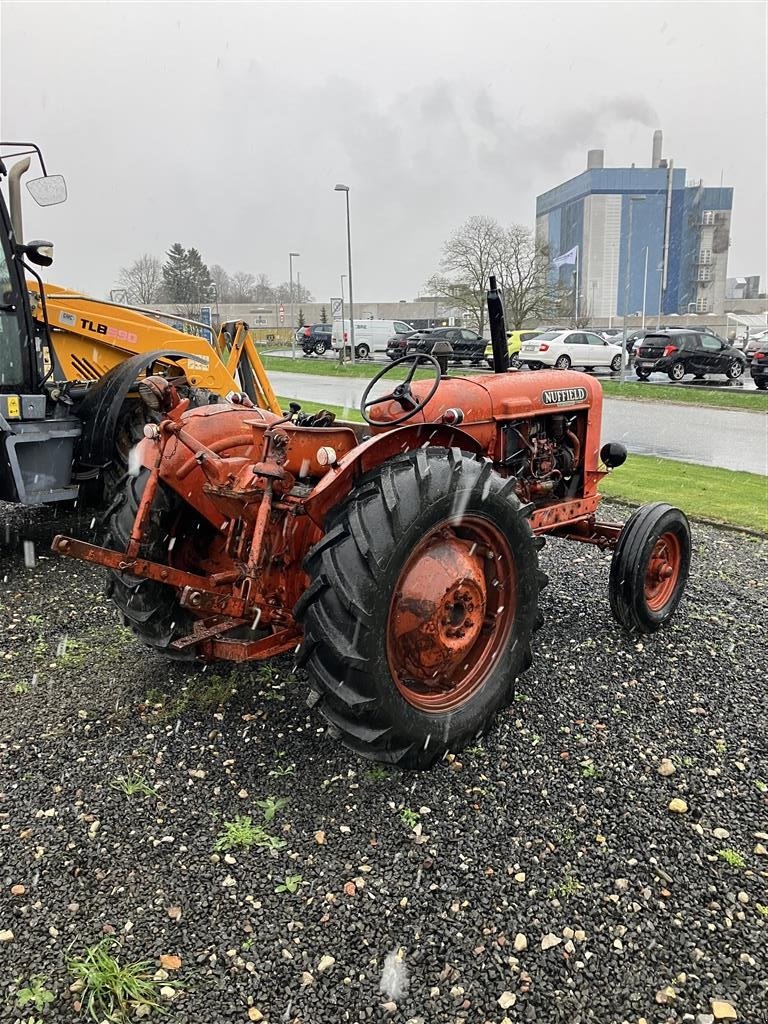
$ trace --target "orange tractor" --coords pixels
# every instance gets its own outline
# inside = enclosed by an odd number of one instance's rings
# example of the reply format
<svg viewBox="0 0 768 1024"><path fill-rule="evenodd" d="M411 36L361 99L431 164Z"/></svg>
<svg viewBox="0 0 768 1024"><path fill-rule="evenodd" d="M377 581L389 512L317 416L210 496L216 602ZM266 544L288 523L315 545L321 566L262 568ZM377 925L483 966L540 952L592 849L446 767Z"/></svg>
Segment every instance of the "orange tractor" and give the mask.
<svg viewBox="0 0 768 1024"><path fill-rule="evenodd" d="M515 678L529 666L540 591L546 582L537 556L548 535L613 550L609 590L612 613L631 632L654 632L670 618L682 597L690 562L690 528L682 511L660 502L641 507L622 526L597 520L599 480L627 457L621 444L600 445L602 392L598 381L577 372L509 373L501 299L492 279L488 299L496 374L468 379L446 375L446 356L411 355L386 366L367 386L360 408L365 424L337 423L330 412L305 417L296 404L284 417L256 407L245 397L192 409L167 378L153 374L138 384L150 420L132 460L138 468L126 481L122 504L112 513L106 548L58 535L54 551L108 568L110 593L125 621L149 645L177 658L258 660L295 649L311 685L309 701L325 716L332 734L363 756L409 768L426 768L450 750L459 750L489 729L498 710L512 701ZM385 396L376 389L395 369L400 375ZM416 379L417 366L431 371L431 379Z"/></svg>

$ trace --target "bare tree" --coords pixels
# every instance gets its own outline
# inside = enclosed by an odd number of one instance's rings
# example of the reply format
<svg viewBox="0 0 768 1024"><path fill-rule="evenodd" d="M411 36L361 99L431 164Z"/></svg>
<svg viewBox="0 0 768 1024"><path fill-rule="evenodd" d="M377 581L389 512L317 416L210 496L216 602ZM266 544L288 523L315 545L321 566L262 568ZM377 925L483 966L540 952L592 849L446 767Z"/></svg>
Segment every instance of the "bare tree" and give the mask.
<svg viewBox="0 0 768 1024"><path fill-rule="evenodd" d="M255 299L256 291L256 280L251 273L239 271L232 275L231 282L232 302L239 303L251 302Z"/></svg>
<svg viewBox="0 0 768 1024"><path fill-rule="evenodd" d="M126 290L130 302L139 305L149 305L158 301L163 281L162 265L158 259L149 254L145 253L128 266L121 268L118 278L119 285Z"/></svg>
<svg viewBox="0 0 768 1024"><path fill-rule="evenodd" d="M548 278L549 257L546 247L536 242L530 230L518 224L505 229L491 217L473 216L468 219L444 245L440 264L442 273L434 275L426 285L430 293L465 309L467 320L482 334L486 323L486 294L491 274L497 277L503 293L507 327L519 329L527 319L546 316L552 303Z"/></svg>
<svg viewBox="0 0 768 1024"><path fill-rule="evenodd" d="M496 220L486 216L472 216L444 243L440 265L443 275L437 275L427 284L430 291L442 297L448 297L447 293L453 292L452 298L465 308L467 319L482 335L486 320L486 292L490 275L499 271L500 256L504 249L504 232Z"/></svg>
<svg viewBox="0 0 768 1024"><path fill-rule="evenodd" d="M216 286L216 292L219 302L224 303L231 302L232 282L228 272L221 266L216 264L211 266L210 271L211 279Z"/></svg>
<svg viewBox="0 0 768 1024"><path fill-rule="evenodd" d="M255 289L255 301L262 303L275 301L275 297L274 290L268 275L264 273L257 274Z"/></svg>
<svg viewBox="0 0 768 1024"><path fill-rule="evenodd" d="M549 303L549 290L548 277L549 257L547 248L537 242L529 229L520 225L513 225L503 233L500 244L498 274L502 288L507 328L521 329L527 319L545 317Z"/></svg>

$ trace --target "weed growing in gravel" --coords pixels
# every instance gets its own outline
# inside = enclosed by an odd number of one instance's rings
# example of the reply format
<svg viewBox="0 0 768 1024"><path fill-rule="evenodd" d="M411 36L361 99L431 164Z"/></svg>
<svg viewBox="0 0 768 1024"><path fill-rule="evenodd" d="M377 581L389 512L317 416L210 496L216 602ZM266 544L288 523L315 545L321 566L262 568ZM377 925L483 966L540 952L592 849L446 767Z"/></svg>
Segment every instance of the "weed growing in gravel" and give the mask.
<svg viewBox="0 0 768 1024"><path fill-rule="evenodd" d="M250 816L237 815L234 821L225 821L221 832L214 845L214 850L221 852L233 849L249 849L253 846L265 847L276 850L283 848L287 844L283 840L271 835L260 825L254 825Z"/></svg>
<svg viewBox="0 0 768 1024"><path fill-rule="evenodd" d="M374 782L382 781L389 778L389 772L380 765L375 765L365 773L368 780Z"/></svg>
<svg viewBox="0 0 768 1024"><path fill-rule="evenodd" d="M695 766L696 762L696 758L689 756L685 756L681 758L681 765L686 768L691 768Z"/></svg>
<svg viewBox="0 0 768 1024"><path fill-rule="evenodd" d="M522 692L517 692L514 697L515 702L520 703L530 702L532 698L528 695Z"/></svg>
<svg viewBox="0 0 768 1024"><path fill-rule="evenodd" d="M594 778L598 776L599 772L591 761L586 761L581 763L581 774L583 778Z"/></svg>
<svg viewBox="0 0 768 1024"><path fill-rule="evenodd" d="M481 758L487 756L486 750L481 746L475 746L471 747L467 747L465 751L466 755Z"/></svg>
<svg viewBox="0 0 768 1024"><path fill-rule="evenodd" d="M143 776L136 774L126 777L120 776L110 782L110 787L121 792L127 797L131 797L137 795L148 797L157 797L157 793L155 789L151 787Z"/></svg>
<svg viewBox="0 0 768 1024"><path fill-rule="evenodd" d="M743 856L737 851L730 849L722 849L718 851L718 857L726 862L730 866L736 869L742 869L746 867L746 862Z"/></svg>
<svg viewBox="0 0 768 1024"><path fill-rule="evenodd" d="M303 882L303 877L299 874L294 875L288 875L283 879L285 880L274 889L275 893L280 894L287 892L291 894L295 894Z"/></svg>
<svg viewBox="0 0 768 1024"><path fill-rule="evenodd" d="M269 797L265 800L261 800L256 802L263 812L265 822L271 822L275 817L277 813L290 803L290 800L286 798L279 798Z"/></svg>
<svg viewBox="0 0 768 1024"><path fill-rule="evenodd" d="M279 765L275 768L270 770L267 775L270 777L280 777L289 776L295 774L296 767L295 762L283 765Z"/></svg>
<svg viewBox="0 0 768 1024"><path fill-rule="evenodd" d="M86 1015L99 1024L105 1021L115 1024L126 1020L141 1005L160 1011L158 983L153 980L154 967L151 961L145 960L121 965L110 949L116 944L114 939L107 938L87 949L82 957L74 957L68 960L67 967L79 985L79 998ZM174 987L176 983L167 981L163 984Z"/></svg>
<svg viewBox="0 0 768 1024"><path fill-rule="evenodd" d="M727 746L724 740L717 740L714 745L715 752L719 755L725 754Z"/></svg>
<svg viewBox="0 0 768 1024"><path fill-rule="evenodd" d="M762 916L768 918L768 906L758 903L755 904L758 913Z"/></svg>
<svg viewBox="0 0 768 1024"><path fill-rule="evenodd" d="M420 820L420 815L416 812L409 808L404 808L401 813L401 819L408 828L413 829Z"/></svg>
<svg viewBox="0 0 768 1024"><path fill-rule="evenodd" d="M16 997L17 1008L22 1009L31 1004L38 1012L42 1012L47 1005L55 1001L55 994L46 987L47 978L43 975L35 975L29 979L24 987L18 989ZM21 984L22 977L16 979L17 984Z"/></svg>
<svg viewBox="0 0 768 1024"><path fill-rule="evenodd" d="M577 894L583 887L581 883L572 875L567 875L563 882L549 889L548 895L550 899L557 898L568 898Z"/></svg>
<svg viewBox="0 0 768 1024"><path fill-rule="evenodd" d="M28 693L29 689L29 684L25 682L20 682L22 683L17 683L12 687L11 691L13 695L22 695Z"/></svg>
<svg viewBox="0 0 768 1024"><path fill-rule="evenodd" d="M768 792L768 784L761 780L755 780L754 784L760 793L764 793Z"/></svg>
<svg viewBox="0 0 768 1024"><path fill-rule="evenodd" d="M251 951L253 947L254 943L254 937L250 937L243 941L241 945L241 950L247 952Z"/></svg>

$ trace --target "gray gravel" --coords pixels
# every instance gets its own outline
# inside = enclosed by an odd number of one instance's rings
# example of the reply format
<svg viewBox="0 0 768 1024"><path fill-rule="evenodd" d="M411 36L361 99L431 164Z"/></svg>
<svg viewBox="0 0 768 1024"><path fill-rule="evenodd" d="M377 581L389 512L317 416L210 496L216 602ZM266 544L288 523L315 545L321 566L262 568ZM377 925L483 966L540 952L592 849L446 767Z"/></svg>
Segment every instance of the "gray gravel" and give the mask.
<svg viewBox="0 0 768 1024"><path fill-rule="evenodd" d="M639 642L616 632L606 596L608 559L595 550L552 542L542 556L552 581L544 596L545 626L536 636L534 667L520 680L517 700L482 746L424 775L383 775L328 740L286 658L263 667L210 666L206 672L165 662L123 632L106 600L98 571L48 555L52 513L0 507L0 936L12 930L14 939L0 943L0 1021L28 1020L15 1008L18 979L42 974L57 997L41 1015L45 1022L71 1022L76 1014L64 959L111 933L129 960L177 955L179 990L164 1019L173 1022L247 1022L249 1006L273 1022L495 1022L682 1022L710 1012L710 998L727 999L749 1024L768 1022L768 752L766 742L767 544L758 539L709 528L695 528L695 573L674 626ZM257 802L271 796L290 800L265 827L286 842L284 849L212 853L224 821L243 813L264 820ZM127 797L109 784L133 773L143 777L157 795ZM296 894L274 892L288 874L303 878ZM390 1002L386 988L407 974L407 991ZM35 541L35 567L26 567L21 539ZM719 850L741 854L745 867L728 866ZM685 800L687 813L669 812L672 798ZM676 767L670 776L657 772L664 757Z"/></svg>

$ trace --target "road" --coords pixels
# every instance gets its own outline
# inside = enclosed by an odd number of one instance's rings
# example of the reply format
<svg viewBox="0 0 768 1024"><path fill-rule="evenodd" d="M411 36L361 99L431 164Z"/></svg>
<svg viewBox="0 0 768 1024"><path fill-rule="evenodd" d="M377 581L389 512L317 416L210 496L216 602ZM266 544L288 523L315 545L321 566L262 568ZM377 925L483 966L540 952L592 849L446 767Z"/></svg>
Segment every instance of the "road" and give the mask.
<svg viewBox="0 0 768 1024"><path fill-rule="evenodd" d="M768 419L762 413L678 405L669 403L649 403L606 398L604 402L602 440L622 441L630 452L768 475ZM367 381L359 379L340 380L336 378L270 370L270 379L275 392L281 396L357 409ZM378 394L392 389L385 382Z"/></svg>

